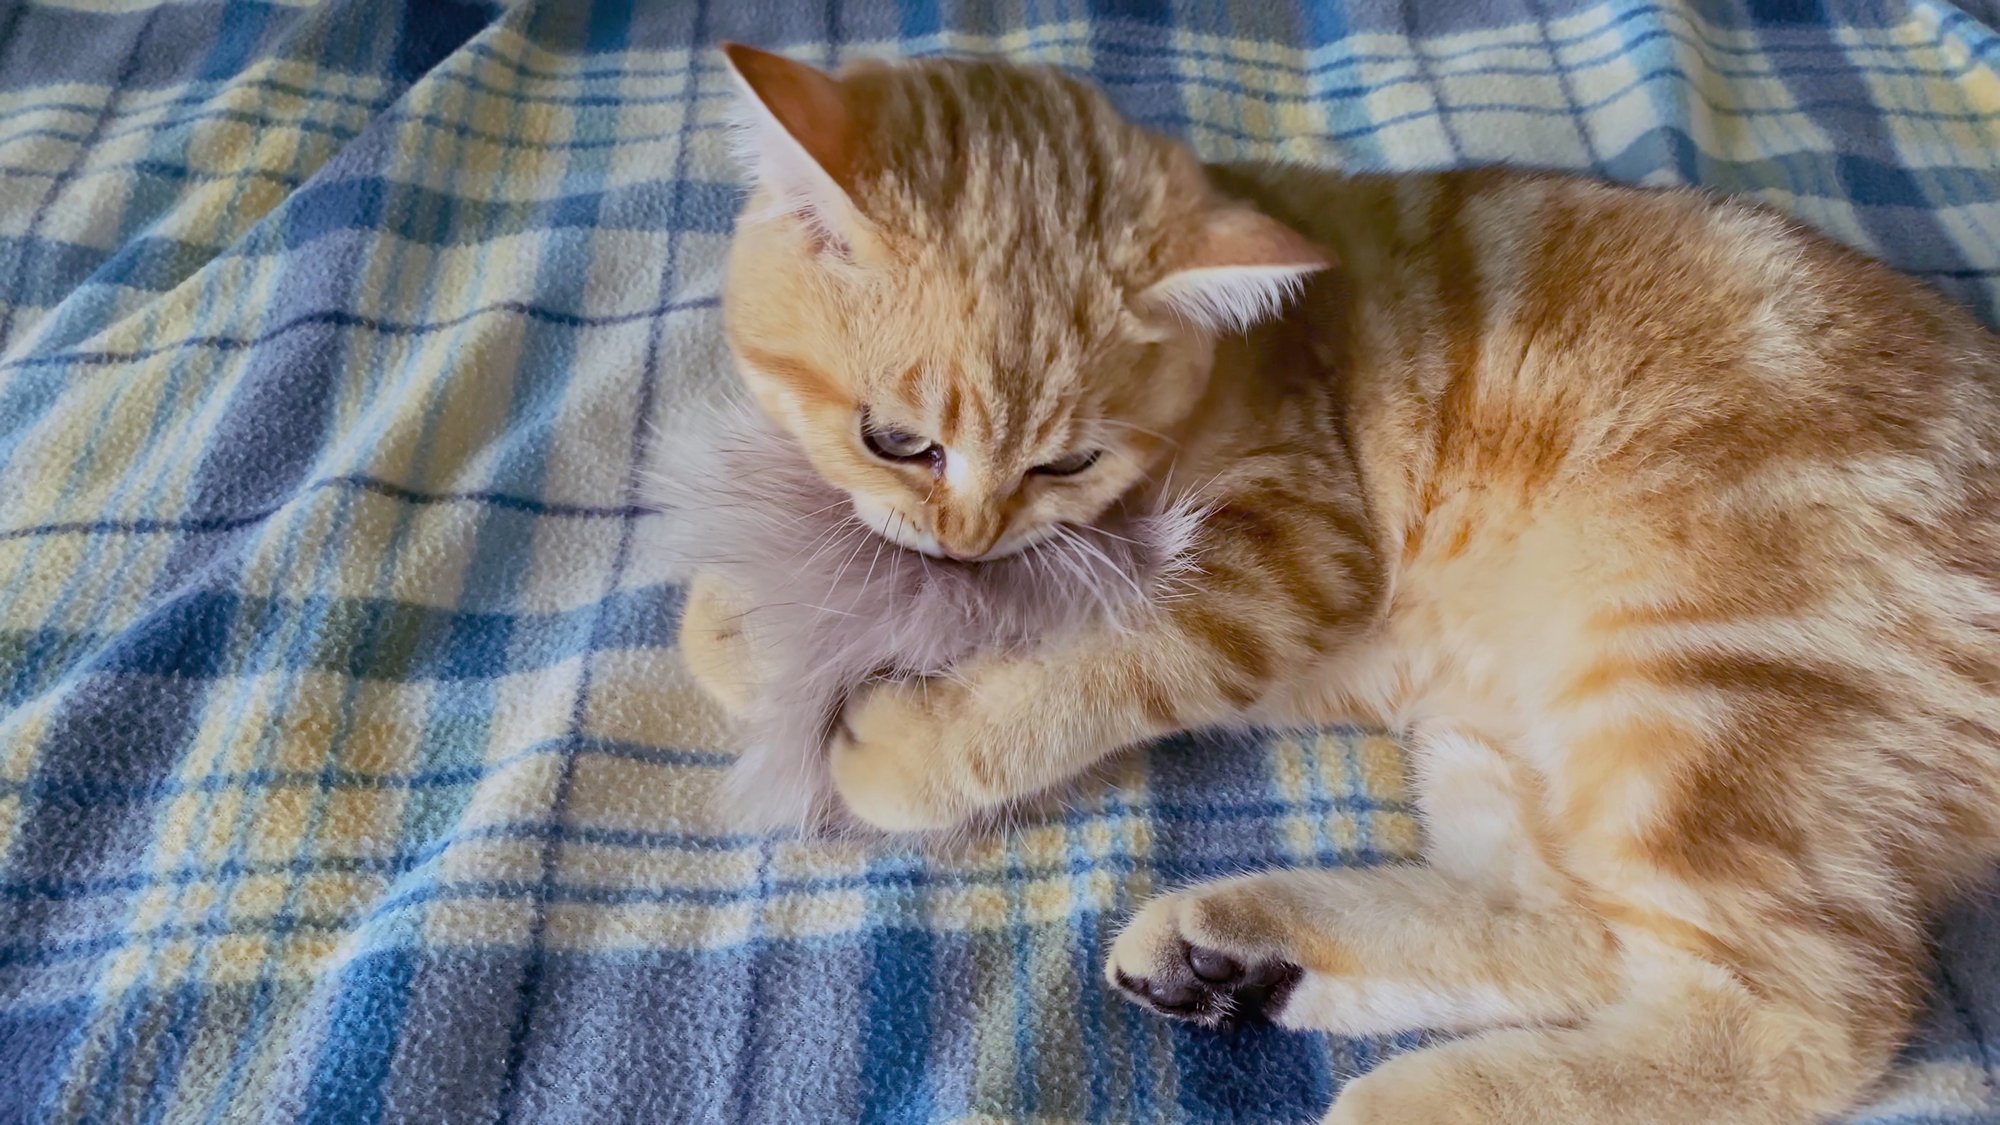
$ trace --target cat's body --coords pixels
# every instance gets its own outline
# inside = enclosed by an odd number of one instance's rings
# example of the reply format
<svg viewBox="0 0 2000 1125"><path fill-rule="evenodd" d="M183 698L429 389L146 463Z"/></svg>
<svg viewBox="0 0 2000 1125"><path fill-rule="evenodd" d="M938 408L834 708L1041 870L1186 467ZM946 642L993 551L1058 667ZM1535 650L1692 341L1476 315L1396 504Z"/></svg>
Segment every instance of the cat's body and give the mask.
<svg viewBox="0 0 2000 1125"><path fill-rule="evenodd" d="M827 337L748 310L775 270L827 269L821 294L910 258L876 188L850 167L836 185L853 211L758 222L737 249L731 337L759 396L810 445L840 432L840 419L895 411L899 426L923 433L982 394L986 433L940 438L927 493L973 493L958 452L1079 425L1091 410L1150 436L1112 450L1133 464L1113 494L1195 494L1209 507L1188 595L1137 626L1075 632L1031 650L972 660L949 680L884 685L850 705L832 760L841 798L864 820L892 829L939 828L1066 780L1110 752L1174 730L1228 723L1367 722L1408 732L1428 867L1256 874L1162 897L1143 909L1113 946L1107 975L1168 1014L1214 1023L1258 1006L1282 1025L1364 1035L1433 1027L1479 1034L1401 1058L1345 1089L1328 1121L1427 1125L1434 1122L1814 1122L1851 1107L1883 1072L1906 1030L1924 981L1924 924L1943 899L2000 856L2000 341L1917 285L1760 211L1686 192L1641 192L1505 171L1370 180L1297 170L1214 170L1195 205L1152 203L1097 256L1107 283L1125 294L1124 317L1077 314L1068 391L1052 375L1038 416L966 374L977 331L894 367L909 389L838 373L840 358L798 354ZM940 64L862 78L957 110L936 129L1034 128L1036 111L1072 114L1093 155L1136 148L1145 175L1187 175L1069 84L1028 71ZM1030 157L1016 189L1107 194L1093 179L1137 174L1058 149ZM1242 286L1315 272L1296 303L1243 336L1202 311L1245 299ZM684 633L696 671L721 680L745 656L717 642L715 602L698 601ZM955 527L849 465L828 467L950 551ZM838 167L753 56L738 70L821 167ZM1017 534L1029 479L993 489L996 527L982 549ZM1243 200L1327 251L1332 270L1280 234L1244 224ZM851 86L842 138L893 119ZM1012 107L987 119L966 110L1007 92ZM1192 327L1147 318L1166 299ZM1012 394L1029 403L1040 383L1017 375Z"/></svg>
<svg viewBox="0 0 2000 1125"><path fill-rule="evenodd" d="M1145 916L1114 954L1114 972L1157 977L1167 928L1251 962L1240 915L1276 915L1340 951L1279 942L1308 972L1278 1012L1280 1021L1354 1033L1584 1020L1579 1031L1472 1042L1386 1071L1370 1085L1389 1101L1451 1098L1468 1120L1764 1120L1722 1092L1741 1083L1779 1120L1810 1120L1847 1107L1897 1042L1922 988L1923 921L2000 850L2000 347L1925 290L1766 215L1687 193L1641 193L1522 175L1467 175L1361 183L1295 173L1252 189L1262 206L1339 251L1345 273L1310 287L1296 315L1326 354L1383 572L1375 625L1258 707L1268 721L1351 719L1408 730L1431 867L1459 887L1410 873L1318 875L1198 890ZM1468 1073L1495 1067L1524 1085L1502 1100L1487 1080L1431 1086L1446 1057ZM1659 1071L1629 1085L1576 1072L1628 1053ZM1662 1019L1691 1034L1710 1013L1740 1043L1675 1044ZM1478 905L1403 904L1404 878L1444 897L1477 889Z"/></svg>

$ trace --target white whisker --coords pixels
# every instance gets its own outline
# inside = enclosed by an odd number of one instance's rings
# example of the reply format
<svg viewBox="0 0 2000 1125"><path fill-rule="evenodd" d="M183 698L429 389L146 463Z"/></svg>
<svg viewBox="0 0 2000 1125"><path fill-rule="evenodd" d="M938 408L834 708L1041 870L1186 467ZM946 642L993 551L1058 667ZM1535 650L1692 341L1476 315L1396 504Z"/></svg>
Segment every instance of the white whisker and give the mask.
<svg viewBox="0 0 2000 1125"><path fill-rule="evenodd" d="M1097 546L1089 542L1085 536L1073 530L1064 528L1065 536L1078 548L1104 564L1107 571L1125 583L1136 596L1143 598L1144 592L1138 583Z"/></svg>
<svg viewBox="0 0 2000 1125"><path fill-rule="evenodd" d="M1178 448L1180 443L1160 432L1137 424L1117 419L1105 418L1094 419L1094 424L1109 426L1130 430L1149 436Z"/></svg>
<svg viewBox="0 0 2000 1125"><path fill-rule="evenodd" d="M1140 546L1137 540L1126 536L1119 535L1101 527L1090 527L1089 532L1101 535L1119 542L1135 546Z"/></svg>

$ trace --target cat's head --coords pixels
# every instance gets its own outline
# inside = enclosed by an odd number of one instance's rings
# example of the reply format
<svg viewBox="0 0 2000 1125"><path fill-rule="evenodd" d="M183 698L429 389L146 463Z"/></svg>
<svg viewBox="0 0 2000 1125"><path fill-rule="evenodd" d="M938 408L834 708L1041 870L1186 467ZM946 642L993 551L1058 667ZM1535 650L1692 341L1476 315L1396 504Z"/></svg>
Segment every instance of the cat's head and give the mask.
<svg viewBox="0 0 2000 1125"><path fill-rule="evenodd" d="M1218 197L1187 150L1125 121L1095 89L1051 69L959 60L854 65L837 78L777 56L733 45L725 47L743 101L743 153L756 181L733 242L724 313L740 371L764 410L799 439L821 474L850 495L856 514L888 539L934 556L984 560L1018 551L1066 524L1088 524L1141 481L1168 469L1175 440L1208 388L1216 338L1276 311L1305 275L1328 264L1324 252L1272 219Z"/></svg>

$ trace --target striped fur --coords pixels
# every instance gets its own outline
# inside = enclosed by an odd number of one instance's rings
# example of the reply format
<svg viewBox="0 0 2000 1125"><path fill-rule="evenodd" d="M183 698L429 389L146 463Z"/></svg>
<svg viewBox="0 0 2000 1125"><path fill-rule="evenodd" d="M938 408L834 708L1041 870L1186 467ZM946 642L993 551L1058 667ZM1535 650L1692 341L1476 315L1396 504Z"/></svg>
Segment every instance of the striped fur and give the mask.
<svg viewBox="0 0 2000 1125"><path fill-rule="evenodd" d="M884 685L849 706L831 767L855 814L886 829L942 829L1062 782L1114 751L1169 732L1219 725L1357 721L1410 733L1431 869L1286 873L1212 883L1154 901L1119 937L1106 973L1142 1003L1213 1024L1260 1006L1283 1025L1362 1035L1435 1027L1481 1034L1400 1059L1345 1090L1329 1122L1816 1122L1858 1103L1902 1044L1923 983L1925 920L2000 852L2000 462L2000 343L1936 295L1773 215L1689 192L1644 192L1504 171L1379 180L1270 169L1197 170L1179 149L1122 124L1091 90L1046 71L935 62L855 71L830 96L848 99L851 135L804 137L845 195L817 219L776 207L738 236L728 297L732 338L749 384L863 512L889 510L934 545L977 525L982 546L1093 516L1119 494L1199 494L1210 515L1190 593L1136 627L1071 635L1031 653L973 658L949 678ZM1339 260L1282 318L1237 337L1161 315L1156 287L1210 265L1252 266L1261 232L1206 260L1246 200ZM871 462L853 420L886 412L978 466L972 487ZM1087 439L1117 453L1089 484L1051 499L1025 471Z"/></svg>

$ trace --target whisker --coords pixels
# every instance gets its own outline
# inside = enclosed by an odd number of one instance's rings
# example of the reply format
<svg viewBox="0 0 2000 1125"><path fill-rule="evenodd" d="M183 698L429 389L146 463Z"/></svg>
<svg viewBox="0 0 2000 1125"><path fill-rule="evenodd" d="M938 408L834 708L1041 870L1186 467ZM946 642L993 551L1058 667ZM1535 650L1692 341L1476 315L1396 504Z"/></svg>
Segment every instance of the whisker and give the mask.
<svg viewBox="0 0 2000 1125"><path fill-rule="evenodd" d="M1160 432L1137 424L1117 419L1105 418L1094 419L1095 424L1121 428L1144 434L1178 448L1180 443Z"/></svg>
<svg viewBox="0 0 2000 1125"><path fill-rule="evenodd" d="M1101 527L1094 526L1088 529L1091 533L1102 535L1117 541L1136 546L1140 545L1137 540L1117 534Z"/></svg>
<svg viewBox="0 0 2000 1125"><path fill-rule="evenodd" d="M1075 546L1101 562L1110 573L1124 582L1132 591L1135 596L1143 598L1144 592L1138 583L1097 546L1088 542L1087 538L1072 530L1064 528L1064 534Z"/></svg>
<svg viewBox="0 0 2000 1125"><path fill-rule="evenodd" d="M813 511L799 515L791 521L795 523L802 523L850 502L847 498L843 497Z"/></svg>
<svg viewBox="0 0 2000 1125"><path fill-rule="evenodd" d="M801 571L809 570L828 550L839 549L858 533L864 533L870 530L865 525L858 523L838 526L821 536L821 545L797 568Z"/></svg>
<svg viewBox="0 0 2000 1125"><path fill-rule="evenodd" d="M835 574L830 584L829 589L837 589L845 575L866 544L866 539L858 544L843 563L840 569Z"/></svg>
<svg viewBox="0 0 2000 1125"><path fill-rule="evenodd" d="M866 589L872 581L877 565L880 561L883 547L889 545L889 540L877 536L876 549L871 559L871 563L862 581L861 588L856 591L854 601L858 602L864 595Z"/></svg>
<svg viewBox="0 0 2000 1125"><path fill-rule="evenodd" d="M1087 594L1093 594L1098 584L1087 566L1069 550L1069 539L1064 536L1057 536L1048 541L1064 549L1052 551L1052 560L1062 563L1078 581L1079 587Z"/></svg>

